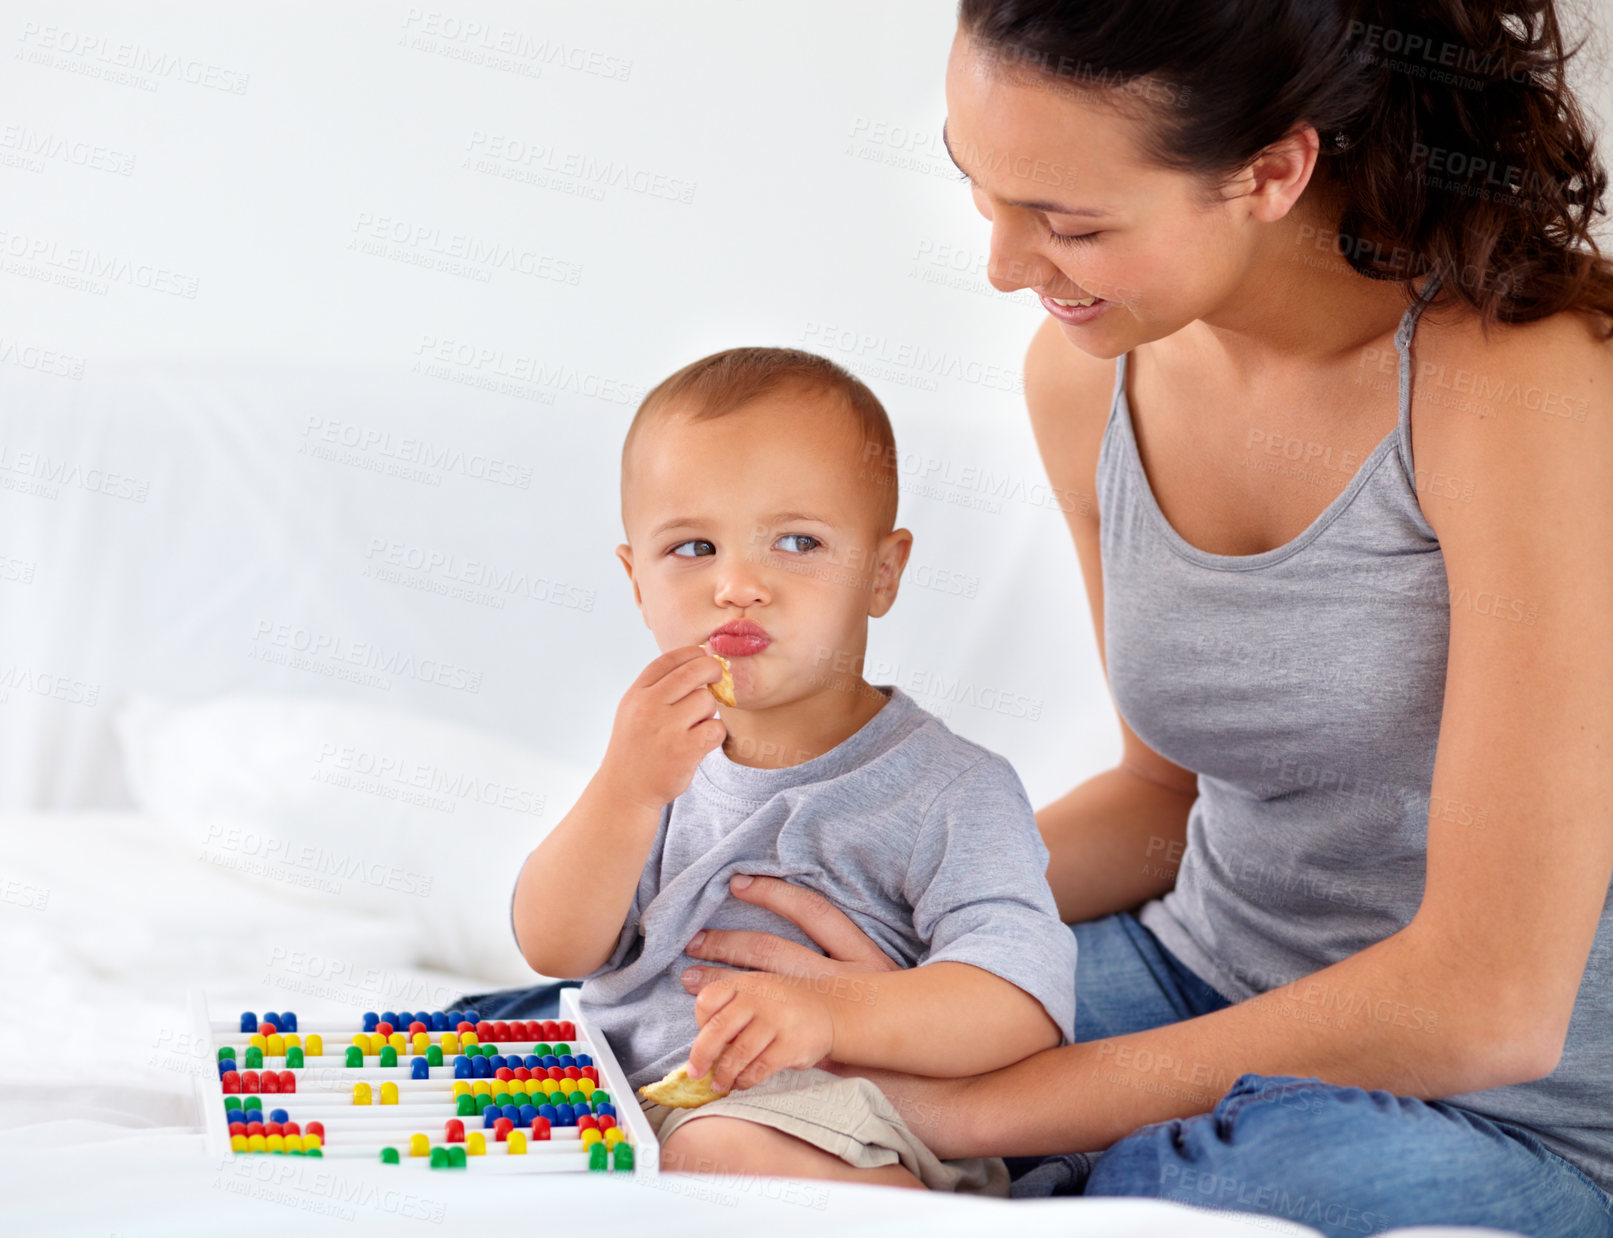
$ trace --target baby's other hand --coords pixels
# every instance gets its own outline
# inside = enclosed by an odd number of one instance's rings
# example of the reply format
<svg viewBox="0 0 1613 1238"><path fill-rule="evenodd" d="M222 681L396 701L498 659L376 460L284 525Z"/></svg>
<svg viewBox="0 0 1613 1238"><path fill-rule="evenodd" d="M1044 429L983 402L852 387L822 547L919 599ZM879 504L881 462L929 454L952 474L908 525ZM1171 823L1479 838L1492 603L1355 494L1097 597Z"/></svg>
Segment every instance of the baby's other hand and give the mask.
<svg viewBox="0 0 1613 1238"><path fill-rule="evenodd" d="M753 1086L780 1070L811 1068L833 1053L834 1025L828 1002L812 991L764 974L736 971L705 984L696 999L696 1019L701 1029L689 1053L689 1073L696 1078L713 1069L713 1086L720 1091Z"/></svg>

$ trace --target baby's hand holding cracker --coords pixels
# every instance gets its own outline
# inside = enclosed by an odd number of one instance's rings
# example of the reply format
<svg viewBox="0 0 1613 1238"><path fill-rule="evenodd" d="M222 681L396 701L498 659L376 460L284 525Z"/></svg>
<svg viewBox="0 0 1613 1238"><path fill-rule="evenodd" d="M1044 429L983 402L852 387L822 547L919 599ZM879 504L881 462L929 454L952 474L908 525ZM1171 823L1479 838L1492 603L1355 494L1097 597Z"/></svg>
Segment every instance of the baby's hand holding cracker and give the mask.
<svg viewBox="0 0 1613 1238"><path fill-rule="evenodd" d="M720 1092L753 1086L780 1070L811 1068L833 1053L834 1021L828 1000L811 989L768 974L736 970L704 985L696 999L696 1021L701 1027L690 1049L687 1073L696 1079L710 1072L713 1087Z"/></svg>
<svg viewBox="0 0 1613 1238"><path fill-rule="evenodd" d="M614 794L658 810L686 791L701 760L728 737L721 718L714 715L711 685L722 669L697 645L670 650L653 660L630 686L618 706L601 773Z"/></svg>

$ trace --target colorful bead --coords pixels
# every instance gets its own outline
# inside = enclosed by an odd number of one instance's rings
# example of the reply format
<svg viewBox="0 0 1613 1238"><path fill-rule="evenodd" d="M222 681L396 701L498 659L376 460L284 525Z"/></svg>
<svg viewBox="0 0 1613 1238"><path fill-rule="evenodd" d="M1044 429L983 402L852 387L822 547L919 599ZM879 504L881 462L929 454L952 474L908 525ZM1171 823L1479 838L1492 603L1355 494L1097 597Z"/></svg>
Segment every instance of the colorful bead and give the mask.
<svg viewBox="0 0 1613 1238"><path fill-rule="evenodd" d="M429 1138L421 1132L411 1135L409 1143L411 1157L417 1157L428 1156L430 1149Z"/></svg>
<svg viewBox="0 0 1613 1238"><path fill-rule="evenodd" d="M398 1150L394 1147L389 1146L381 1148L380 1157L381 1164L400 1164Z"/></svg>

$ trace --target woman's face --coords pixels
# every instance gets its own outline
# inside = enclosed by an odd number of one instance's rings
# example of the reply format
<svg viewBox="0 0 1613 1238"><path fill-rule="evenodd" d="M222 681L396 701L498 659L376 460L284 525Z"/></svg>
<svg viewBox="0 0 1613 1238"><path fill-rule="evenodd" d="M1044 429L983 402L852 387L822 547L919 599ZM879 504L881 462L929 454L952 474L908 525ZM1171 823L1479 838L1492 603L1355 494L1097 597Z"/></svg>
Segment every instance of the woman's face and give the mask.
<svg viewBox="0 0 1613 1238"><path fill-rule="evenodd" d="M999 291L1034 290L1071 342L1093 356L1112 358L1143 342L1166 336L1222 307L1254 268L1296 251L1292 228L1265 227L1286 215L1309 179L1314 162L1314 129L1269 149L1212 202L1204 180L1149 164L1139 152L1136 123L1114 108L1029 77L1010 76L993 64L993 56L959 31L947 68L945 140L955 162L968 177L976 206L991 225L989 280ZM1136 83L1126 101L1156 108L1185 106L1163 88L1150 93ZM1101 297L1096 314L1063 308L1054 301Z"/></svg>

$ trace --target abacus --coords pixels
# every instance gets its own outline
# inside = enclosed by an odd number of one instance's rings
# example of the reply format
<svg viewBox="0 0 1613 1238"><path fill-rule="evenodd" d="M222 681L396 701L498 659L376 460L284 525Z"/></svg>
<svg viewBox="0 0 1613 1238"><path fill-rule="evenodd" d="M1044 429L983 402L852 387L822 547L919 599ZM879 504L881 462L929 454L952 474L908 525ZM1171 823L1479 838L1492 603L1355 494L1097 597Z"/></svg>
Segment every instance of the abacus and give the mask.
<svg viewBox="0 0 1613 1238"><path fill-rule="evenodd" d="M385 1012L300 1019L293 1011L244 1012L237 1020L212 1020L204 992L190 993L196 1035L210 1065L196 1077L209 1151L221 1157L260 1154L377 1160L391 1166L517 1173L599 1171L655 1175L659 1168L658 1142L610 1048L581 1015L575 987L561 991L560 1020L486 1021L475 1011Z"/></svg>

